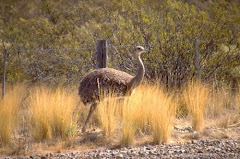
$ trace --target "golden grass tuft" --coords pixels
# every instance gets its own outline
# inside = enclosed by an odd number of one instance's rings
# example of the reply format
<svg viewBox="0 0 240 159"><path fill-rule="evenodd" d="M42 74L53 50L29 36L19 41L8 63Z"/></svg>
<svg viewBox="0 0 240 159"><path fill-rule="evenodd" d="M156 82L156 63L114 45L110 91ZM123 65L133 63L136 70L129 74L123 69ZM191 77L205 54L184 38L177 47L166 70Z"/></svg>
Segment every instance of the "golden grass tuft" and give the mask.
<svg viewBox="0 0 240 159"><path fill-rule="evenodd" d="M212 87L211 90L211 94L209 94L209 99L207 109L208 109L207 112L209 114L207 114L209 118L214 118L222 116L226 110L235 110L236 108L236 104L234 99L234 95L232 94L231 89L225 86L221 86L223 87L216 88Z"/></svg>
<svg viewBox="0 0 240 159"><path fill-rule="evenodd" d="M101 127L102 127L103 131L103 135L108 137L112 135L113 135L115 129L117 125L117 117L119 117L119 112L117 112L118 100L117 98L109 96L110 97L106 97L104 101L100 102L97 108L97 115L99 119Z"/></svg>
<svg viewBox="0 0 240 159"><path fill-rule="evenodd" d="M9 143L12 136L17 127L20 107L21 102L25 94L25 85L23 85L19 84L21 85L16 85L13 87L9 87L7 90L7 92L3 99L0 100L0 144L5 144Z"/></svg>
<svg viewBox="0 0 240 159"><path fill-rule="evenodd" d="M35 140L40 141L53 137L58 138L65 138L69 136L74 135L76 127L76 120L73 115L77 102L74 95L66 90L59 88L53 91L47 88L42 86L43 87L37 87L32 90L30 94L29 100L31 121L32 131L32 136Z"/></svg>
<svg viewBox="0 0 240 159"><path fill-rule="evenodd" d="M137 106L132 104L133 101L134 103L134 98L133 96L131 97L126 97L124 100L122 107L122 131L121 140L120 142L121 146L131 146L134 142L135 134L136 130L136 126L134 122L134 115L136 115L136 108Z"/></svg>
<svg viewBox="0 0 240 159"><path fill-rule="evenodd" d="M203 127L204 118L204 114L205 114L207 102L208 100L209 90L206 85L200 84L202 83L192 81L188 83L186 88L183 93L184 100L186 104L188 110L192 118L192 125L193 129L197 131L201 131Z"/></svg>
<svg viewBox="0 0 240 159"><path fill-rule="evenodd" d="M208 102L207 107L207 111L206 116L207 114L208 119L215 120L213 126L219 127L222 128L226 128L235 124L238 123L239 116L239 112L240 108L238 103L239 93L235 92L229 87L225 85L226 86L216 87L212 86L211 91L211 95L210 93Z"/></svg>
<svg viewBox="0 0 240 159"><path fill-rule="evenodd" d="M155 108L151 109L153 110L155 109L152 114L153 114L152 118L153 136L154 142L155 144L168 143L170 139L171 132L175 118L176 108L176 104L177 103L173 102L173 98L164 94L159 94L160 99L163 99L158 103L159 104L155 103ZM159 93L161 93L160 91Z"/></svg>
<svg viewBox="0 0 240 159"><path fill-rule="evenodd" d="M129 146L133 145L135 136L136 128L134 124L129 115L126 115L123 120L122 129L121 141L120 142L121 146L125 147L129 147Z"/></svg>
<svg viewBox="0 0 240 159"><path fill-rule="evenodd" d="M235 107L238 112L240 111L240 89L239 89L235 97ZM240 85L239 86L240 88Z"/></svg>
<svg viewBox="0 0 240 159"><path fill-rule="evenodd" d="M123 132L121 141L121 145L128 146L132 144L134 140L134 135L138 129L143 133L147 132L150 125L153 132L153 139L155 144L165 143L169 142L171 129L173 127L173 123L175 118L176 107L176 103L173 102L172 98L166 93L164 93L163 89L157 86L145 85L138 88L135 93L130 96L130 97L125 99L123 107Z"/></svg>

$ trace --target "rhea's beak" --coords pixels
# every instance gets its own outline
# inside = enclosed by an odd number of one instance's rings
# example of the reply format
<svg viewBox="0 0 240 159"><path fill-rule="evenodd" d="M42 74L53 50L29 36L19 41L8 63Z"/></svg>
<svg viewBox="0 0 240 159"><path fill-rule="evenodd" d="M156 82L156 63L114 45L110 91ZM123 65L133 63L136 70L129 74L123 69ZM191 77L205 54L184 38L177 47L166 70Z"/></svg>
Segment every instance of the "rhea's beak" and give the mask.
<svg viewBox="0 0 240 159"><path fill-rule="evenodd" d="M148 52L150 50L148 49L144 49L143 52Z"/></svg>

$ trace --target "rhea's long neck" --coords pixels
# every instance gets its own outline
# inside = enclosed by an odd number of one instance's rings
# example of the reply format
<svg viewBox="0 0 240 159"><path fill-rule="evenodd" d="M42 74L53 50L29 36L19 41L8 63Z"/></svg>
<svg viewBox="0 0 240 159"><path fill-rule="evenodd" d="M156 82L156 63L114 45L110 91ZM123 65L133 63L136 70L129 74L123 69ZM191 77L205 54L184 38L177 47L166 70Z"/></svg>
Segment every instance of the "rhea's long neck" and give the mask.
<svg viewBox="0 0 240 159"><path fill-rule="evenodd" d="M138 70L136 75L130 82L130 89L132 90L138 86L139 85L140 85L143 79L145 73L145 69L142 61L140 57L140 55L137 56Z"/></svg>

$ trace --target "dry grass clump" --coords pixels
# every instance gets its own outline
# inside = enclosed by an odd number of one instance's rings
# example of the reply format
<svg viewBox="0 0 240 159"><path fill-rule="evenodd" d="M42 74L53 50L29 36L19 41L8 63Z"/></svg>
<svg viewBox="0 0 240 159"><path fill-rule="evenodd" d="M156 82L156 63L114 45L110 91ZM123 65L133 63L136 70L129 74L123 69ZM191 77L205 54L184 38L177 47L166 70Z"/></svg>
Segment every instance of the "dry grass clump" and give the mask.
<svg viewBox="0 0 240 159"><path fill-rule="evenodd" d="M156 110L151 114L153 114L152 118L153 134L154 143L156 144L167 143L169 142L172 128L173 128L173 124L175 119L176 107L176 103L174 102L172 97L164 94L159 94L160 99L162 99L159 103L155 103L152 110ZM155 109L154 107L155 105Z"/></svg>
<svg viewBox="0 0 240 159"><path fill-rule="evenodd" d="M123 106L122 105L123 111L122 109L123 115L123 122L128 125L129 125L133 124L135 128L135 132L137 129L143 133L147 132L148 125L150 124L150 109L148 106L151 100L150 96L150 85L149 88L146 84L146 86L142 86L137 89L136 90L131 96L124 99Z"/></svg>
<svg viewBox="0 0 240 159"><path fill-rule="evenodd" d="M123 146L129 146L133 144L134 143L134 139L136 130L136 127L134 123L134 115L136 115L136 108L137 106L132 104L134 97L128 97L125 99L124 100L122 108L122 134L120 144Z"/></svg>
<svg viewBox="0 0 240 159"><path fill-rule="evenodd" d="M221 116L228 110L235 110L235 102L234 97L231 91L232 90L227 87L221 87L217 88L211 88L211 94L209 94L208 108L207 112L208 112L207 114L209 118L215 118Z"/></svg>
<svg viewBox="0 0 240 159"><path fill-rule="evenodd" d="M192 118L192 125L193 129L197 131L201 131L203 127L204 118L204 114L205 114L207 102L208 100L209 90L206 85L200 84L202 83L192 81L187 84L186 88L183 93L184 100L186 104L188 110Z"/></svg>
<svg viewBox="0 0 240 159"><path fill-rule="evenodd" d="M73 113L77 103L77 101L72 93L60 88L55 90L51 90L47 88L42 86L43 87L37 87L32 90L30 94L29 101L29 105L31 121L31 131L32 136L35 140L39 141L53 137L65 138L71 135L74 135L76 126L76 120L73 115Z"/></svg>
<svg viewBox="0 0 240 159"><path fill-rule="evenodd" d="M1 97L0 104L0 144L5 144L9 143L12 136L17 127L18 122L18 118L20 105L25 93L25 85L14 85L16 86L7 89L7 92L3 99Z"/></svg>
<svg viewBox="0 0 240 159"><path fill-rule="evenodd" d="M50 138L51 133L48 115L50 115L47 113L50 113L49 103L48 98L49 100L48 92L46 92L45 88L35 88L35 89L31 91L31 93L29 97L29 102L30 108L29 106L31 125L31 134L34 139L38 141L39 141Z"/></svg>
<svg viewBox="0 0 240 159"><path fill-rule="evenodd" d="M130 96L125 98L123 102L122 109L122 132L120 144L123 146L131 146L134 142L135 134L138 127L140 128L145 126L141 124L144 119L144 111L139 114L138 115L140 108L142 111L142 107L140 103L143 102L142 99L142 92L140 88L139 88ZM141 114L143 115L141 120L138 120Z"/></svg>
<svg viewBox="0 0 240 159"><path fill-rule="evenodd" d="M240 109L240 89L239 89L237 94L235 98L235 107L239 113ZM240 87L240 86L239 85L239 87Z"/></svg>
<svg viewBox="0 0 240 159"><path fill-rule="evenodd" d="M240 108L238 103L239 93L233 92L231 88L227 86L218 87L214 87L214 85L211 89L211 94L209 95L209 99L207 107L208 108L207 113L207 117L212 120L215 120L213 125L217 127L224 128L226 128L238 122L239 118L239 112Z"/></svg>
<svg viewBox="0 0 240 159"><path fill-rule="evenodd" d="M120 113L115 111L118 109L116 109L119 104L118 99L114 97L110 96L108 97L106 97L104 101L100 102L97 108L97 115L99 119L101 127L102 127L103 131L103 135L106 136L111 136L114 132L115 129L117 125L117 117L119 117Z"/></svg>
<svg viewBox="0 0 240 159"><path fill-rule="evenodd" d="M228 127L233 125L239 122L240 117L238 113L235 114L231 113L232 114L224 115L223 115L214 122L213 126L217 127L218 128L228 128Z"/></svg>
<svg viewBox="0 0 240 159"><path fill-rule="evenodd" d="M123 119L121 145L128 146L132 144L134 140L134 135L136 132L136 130L139 130L143 133L150 130L146 130L151 126L153 134L153 138L154 142L158 144L161 143L165 143L169 141L171 128L175 117L176 104L173 102L171 97L164 93L162 89L157 86L144 85L138 88L134 94L124 100L123 109Z"/></svg>

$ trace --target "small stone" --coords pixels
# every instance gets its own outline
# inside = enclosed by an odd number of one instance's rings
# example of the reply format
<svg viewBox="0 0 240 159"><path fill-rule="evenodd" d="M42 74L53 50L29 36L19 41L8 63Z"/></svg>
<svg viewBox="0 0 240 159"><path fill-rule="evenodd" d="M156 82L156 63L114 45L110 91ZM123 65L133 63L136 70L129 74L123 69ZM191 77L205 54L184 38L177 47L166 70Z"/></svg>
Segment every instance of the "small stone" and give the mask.
<svg viewBox="0 0 240 159"><path fill-rule="evenodd" d="M156 155L156 152L154 151L149 151L149 154L154 155Z"/></svg>
<svg viewBox="0 0 240 159"><path fill-rule="evenodd" d="M118 154L116 157L116 159L120 159L124 157L123 154Z"/></svg>
<svg viewBox="0 0 240 159"><path fill-rule="evenodd" d="M216 153L217 152L220 152L222 150L219 148L215 148Z"/></svg>
<svg viewBox="0 0 240 159"><path fill-rule="evenodd" d="M106 152L109 153L112 151L108 149L107 148Z"/></svg>

